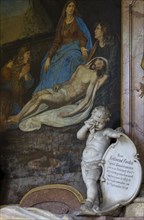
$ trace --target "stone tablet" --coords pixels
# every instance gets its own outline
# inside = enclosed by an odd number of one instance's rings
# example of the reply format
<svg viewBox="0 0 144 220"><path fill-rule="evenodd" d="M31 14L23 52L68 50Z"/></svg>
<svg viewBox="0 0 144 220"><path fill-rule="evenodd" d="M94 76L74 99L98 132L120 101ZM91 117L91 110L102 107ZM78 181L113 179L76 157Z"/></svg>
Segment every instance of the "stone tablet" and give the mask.
<svg viewBox="0 0 144 220"><path fill-rule="evenodd" d="M116 209L129 203L134 199L139 191L141 185L142 177L142 169L137 157L137 152L136 148L134 144L129 138L129 137L124 134L123 134L117 139L116 143L113 144L108 148L103 157L102 164L101 164L103 168L103 173L101 177L101 187L103 200L101 205L99 214L107 214L113 210L117 210Z"/></svg>

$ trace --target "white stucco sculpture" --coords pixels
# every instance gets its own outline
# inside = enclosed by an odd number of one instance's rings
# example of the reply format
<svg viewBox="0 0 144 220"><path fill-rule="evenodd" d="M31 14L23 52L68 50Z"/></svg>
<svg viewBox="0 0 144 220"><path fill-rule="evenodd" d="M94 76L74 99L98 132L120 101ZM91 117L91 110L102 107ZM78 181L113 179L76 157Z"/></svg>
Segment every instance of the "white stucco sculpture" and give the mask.
<svg viewBox="0 0 144 220"><path fill-rule="evenodd" d="M104 107L101 106L97 107L93 110L92 115L85 123L83 127L77 132L77 138L81 140L83 140L87 137L86 146L83 152L81 166L83 179L86 185L87 191L87 198L85 204L81 206L81 210L88 212L98 211L99 209L99 203L98 188L97 183L100 178L101 174L101 168L98 163L100 163L104 153L109 146L110 144L110 138L117 138L119 137L121 133L117 131L110 128L105 128L106 125L110 118L110 114L108 110Z"/></svg>
<svg viewBox="0 0 144 220"><path fill-rule="evenodd" d="M84 204L83 204L78 212L78 215L97 215L108 214L112 211L131 201L136 195L139 189L140 184L141 180L141 168L136 156L137 156L136 148L131 140L123 133L121 127L114 130L110 128L105 128L106 125L110 118L110 113L106 107L100 106L94 109L90 118L85 122L83 127L77 132L77 138L81 140L87 139L86 142L86 146L83 152L82 157L81 167L82 171L82 175L87 191L87 196ZM114 143L110 145L111 138L117 139ZM138 183L137 186L132 185L135 181Z"/></svg>

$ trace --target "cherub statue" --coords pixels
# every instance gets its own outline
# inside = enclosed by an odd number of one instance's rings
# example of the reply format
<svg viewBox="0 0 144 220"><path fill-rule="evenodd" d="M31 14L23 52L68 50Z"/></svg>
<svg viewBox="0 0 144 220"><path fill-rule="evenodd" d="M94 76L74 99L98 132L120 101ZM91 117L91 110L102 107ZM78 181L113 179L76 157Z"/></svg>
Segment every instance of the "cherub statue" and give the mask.
<svg viewBox="0 0 144 220"><path fill-rule="evenodd" d="M99 200L98 185L98 181L100 178L102 170L101 169L100 165L99 165L106 150L109 147L110 143L110 138L116 138L120 137L121 133L121 129L114 130L110 128L105 128L106 125L110 118L110 113L107 108L103 107L104 106L99 106L94 109L90 118L86 121L85 122L84 126L77 132L77 138L81 140L83 140L87 138L86 145L82 155L82 164L81 162L82 176L84 181L86 185L87 191L87 197L85 202L86 203L81 206L79 210L80 214L96 214L99 210Z"/></svg>

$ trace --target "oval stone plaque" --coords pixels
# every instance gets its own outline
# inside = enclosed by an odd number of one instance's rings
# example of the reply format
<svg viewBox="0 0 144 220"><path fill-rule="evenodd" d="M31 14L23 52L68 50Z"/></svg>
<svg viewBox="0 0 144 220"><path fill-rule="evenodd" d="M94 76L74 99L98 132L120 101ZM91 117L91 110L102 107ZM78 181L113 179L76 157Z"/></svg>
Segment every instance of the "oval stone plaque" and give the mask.
<svg viewBox="0 0 144 220"><path fill-rule="evenodd" d="M118 207L123 206L131 202L136 196L139 191L141 185L142 177L142 169L137 157L137 152L136 148L134 144L129 137L124 134L121 134L120 138L117 139L116 143L112 144L107 150L104 155L102 161L103 173L101 177L101 188L103 200L99 210L101 210L99 214L102 213L102 214L106 214L113 210L117 209Z"/></svg>

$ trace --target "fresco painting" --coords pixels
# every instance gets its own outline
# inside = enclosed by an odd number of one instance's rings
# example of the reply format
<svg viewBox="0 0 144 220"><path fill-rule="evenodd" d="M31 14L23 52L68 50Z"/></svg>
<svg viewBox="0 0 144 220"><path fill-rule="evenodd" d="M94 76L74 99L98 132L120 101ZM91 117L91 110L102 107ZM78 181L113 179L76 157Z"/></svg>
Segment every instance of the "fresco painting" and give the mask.
<svg viewBox="0 0 144 220"><path fill-rule="evenodd" d="M24 35L21 39L17 38L15 42L16 47L12 47L10 42L3 44L4 39L1 39L1 56L0 91L2 99L0 103L1 113L0 117L1 123L1 131L18 128L24 131L30 131L40 129L42 125L57 127L64 127L80 123L88 117L94 107L101 105L107 106L110 110L113 116L110 125L115 127L119 125L120 121L120 82L121 76L120 72L121 42L120 38L121 34L121 0L113 1L93 1L77 0L61 1L61 4L56 0L54 5L48 1L43 0L42 2L30 0L30 6L26 0L23 7L25 10L24 18L27 17L26 7L32 9L36 12L34 6L42 5L41 7L47 6L45 13L49 12L49 8L53 9L53 13L48 14L49 19L44 22L50 21L49 26L53 23L54 29L50 28L39 35L39 28L35 29L35 33L31 31L30 36ZM94 80L92 87L88 88L88 84L91 84L89 70L81 76L87 89L84 93L80 86L80 79L74 89L70 88L69 91L64 89L66 85L71 87L71 82L76 74L77 70L89 67L100 80ZM27 113L23 113L28 105L28 103L34 102L40 102ZM47 94L51 94L58 99L57 102L48 102ZM103 69L103 61L106 66L103 76L98 75L99 70ZM13 5L17 5L16 10L17 16L20 2L15 0ZM61 100L59 94L63 92L66 98ZM3 5L8 13L8 5L2 1ZM37 52L35 46L37 42L41 42ZM99 60L98 64L92 62L97 56ZM57 23L54 19L55 11L58 11L57 16ZM85 106L82 104L88 96L89 97ZM19 115L23 115L18 121L17 119ZM46 41L43 44L43 39ZM73 110L78 108L78 111Z"/></svg>

